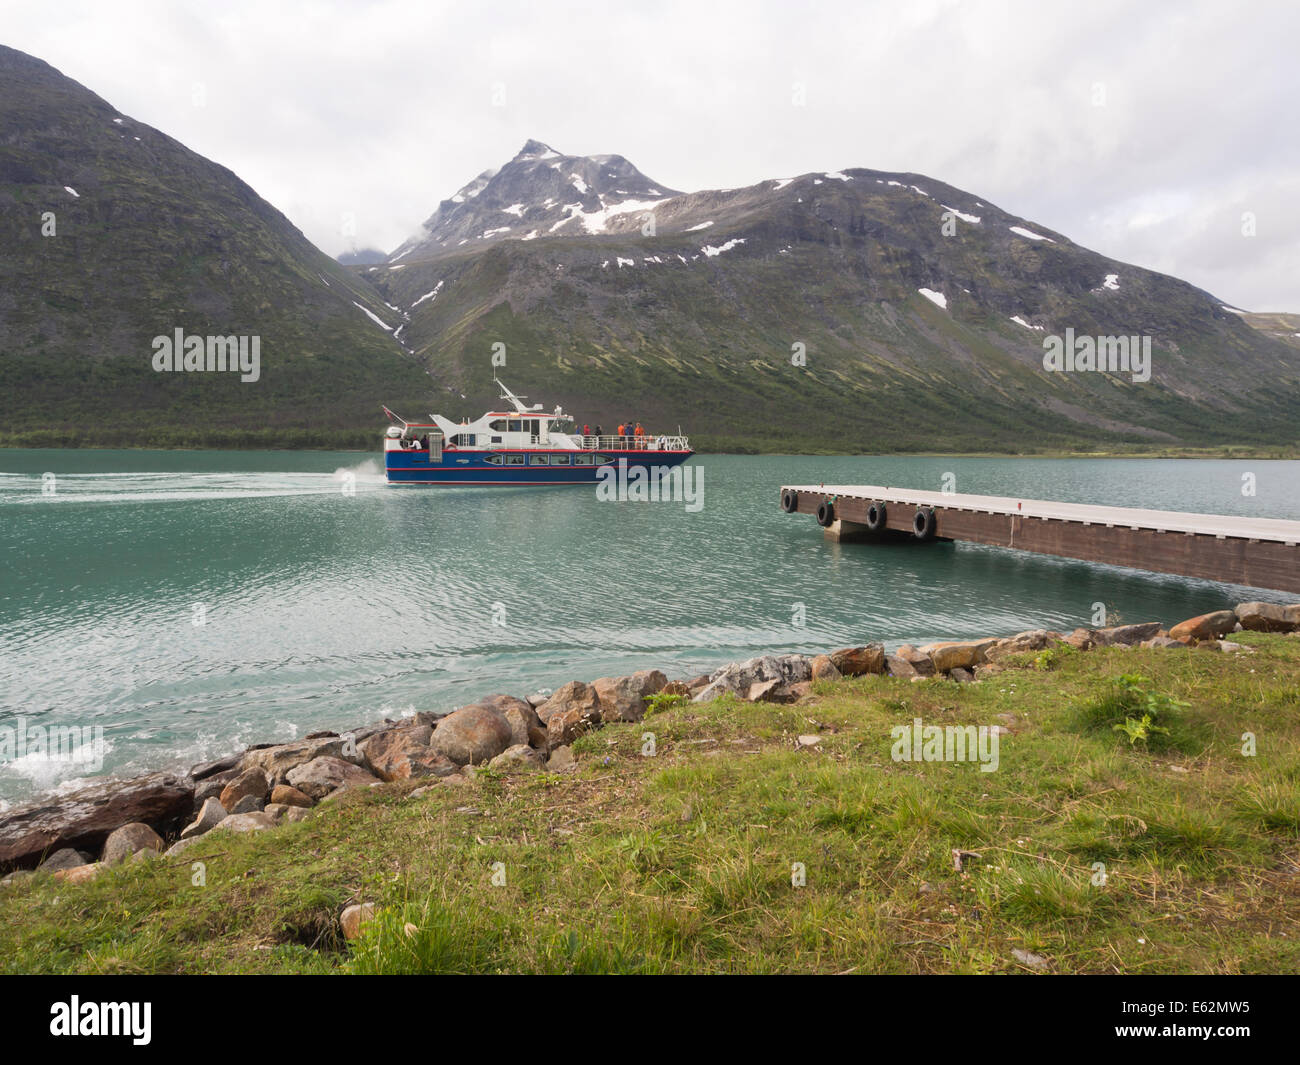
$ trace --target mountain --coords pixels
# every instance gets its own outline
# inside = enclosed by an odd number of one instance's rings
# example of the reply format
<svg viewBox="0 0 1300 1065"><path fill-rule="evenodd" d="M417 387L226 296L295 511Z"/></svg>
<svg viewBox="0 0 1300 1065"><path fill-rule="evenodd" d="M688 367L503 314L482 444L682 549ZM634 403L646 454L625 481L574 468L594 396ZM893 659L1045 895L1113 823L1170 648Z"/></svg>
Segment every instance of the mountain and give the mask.
<svg viewBox="0 0 1300 1065"><path fill-rule="evenodd" d="M371 265L385 262L388 256L382 251L371 248L353 249L337 255L337 261L343 266L358 265Z"/></svg>
<svg viewBox="0 0 1300 1065"><path fill-rule="evenodd" d="M424 369L391 336L402 320L367 281L318 250L289 221L231 172L134 119L38 59L0 46L0 438L0 444L373 445L382 423L380 404L423 404L430 385ZM187 336L241 337L258 339L260 363L256 381L228 372L157 372L154 337L173 337L178 328Z"/></svg>
<svg viewBox="0 0 1300 1065"><path fill-rule="evenodd" d="M573 157L531 140L506 166L481 174L438 207L419 232L383 263L360 271L406 318L401 340L427 361L446 398L467 397L442 413L477 416L494 399L492 354L504 343L505 367L495 367L511 388L609 426L629 416L660 428L681 426L705 446L751 450L1033 450L1296 445L1300 411L1300 353L1274 330L1254 329L1242 313L1184 281L1107 258L980 197L923 175L855 169L768 180L745 188L682 193L647 178L620 156ZM1045 371L1044 338L1074 336L1150 338L1150 379L1131 373Z"/></svg>
<svg viewBox="0 0 1300 1065"><path fill-rule="evenodd" d="M477 249L489 243L511 239L530 240L616 231L679 193L647 178L621 155L585 157L566 156L537 141L530 139L513 159L500 169L485 171L440 204L418 235L405 242L386 260L390 263L427 260L456 251L472 242Z"/></svg>

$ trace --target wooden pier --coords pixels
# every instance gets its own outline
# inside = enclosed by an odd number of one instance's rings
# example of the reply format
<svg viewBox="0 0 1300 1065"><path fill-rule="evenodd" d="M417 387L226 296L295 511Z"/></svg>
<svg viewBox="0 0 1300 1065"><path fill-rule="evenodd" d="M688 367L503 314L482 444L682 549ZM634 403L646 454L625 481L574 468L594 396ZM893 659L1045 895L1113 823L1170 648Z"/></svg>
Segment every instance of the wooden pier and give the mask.
<svg viewBox="0 0 1300 1065"><path fill-rule="evenodd" d="M963 541L1300 594L1300 521L1135 509L1026 499L916 491L880 486L805 485L782 487L780 500L784 512L814 515L830 540L860 541L903 536L918 540Z"/></svg>

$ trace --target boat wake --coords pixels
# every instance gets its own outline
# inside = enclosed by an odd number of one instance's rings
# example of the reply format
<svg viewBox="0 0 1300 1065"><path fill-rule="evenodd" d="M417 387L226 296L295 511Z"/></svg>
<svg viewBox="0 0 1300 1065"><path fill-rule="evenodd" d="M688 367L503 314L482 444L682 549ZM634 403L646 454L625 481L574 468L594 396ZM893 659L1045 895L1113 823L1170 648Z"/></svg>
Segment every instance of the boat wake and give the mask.
<svg viewBox="0 0 1300 1065"><path fill-rule="evenodd" d="M30 474L0 473L0 505L53 505L70 502L104 503L175 502L321 495L376 491L386 485L381 469L373 459L348 467L340 467L332 473L296 472L148 472L39 475Z"/></svg>

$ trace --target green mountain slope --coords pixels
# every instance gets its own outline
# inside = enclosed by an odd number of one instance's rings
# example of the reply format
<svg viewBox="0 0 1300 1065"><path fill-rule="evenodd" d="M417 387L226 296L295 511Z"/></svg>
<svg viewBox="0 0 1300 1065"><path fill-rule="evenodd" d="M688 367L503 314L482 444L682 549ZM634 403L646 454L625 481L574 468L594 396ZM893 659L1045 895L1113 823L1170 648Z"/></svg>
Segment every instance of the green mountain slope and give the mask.
<svg viewBox="0 0 1300 1065"><path fill-rule="evenodd" d="M505 344L504 381L535 399L563 403L583 420L611 425L626 417L690 431L701 444L742 449L1033 449L1297 444L1300 421L1300 358L1294 348L1258 331L1209 294L1173 278L1110 260L964 192L919 175L854 170L764 182L750 188L669 195L649 208L625 209L616 196L557 204L546 146L531 141L514 160L463 188L452 215L445 200L420 236L362 275L411 317L402 340L428 359L454 414L477 415L492 398L493 345ZM1153 347L1150 381L1138 382L1131 373L1046 373L1042 338L1070 328L1079 336L1149 335ZM515 219L514 237L502 232L507 202ZM537 173L537 193L529 200L528 174Z"/></svg>
<svg viewBox="0 0 1300 1065"><path fill-rule="evenodd" d="M380 403L411 402L429 392L425 371L364 310L395 327L401 321L369 284L316 249L292 224L232 173L126 115L41 61L0 46L0 443L63 444L261 445L266 446L374 444ZM260 378L246 383L235 373L158 373L152 368L154 336L185 334L260 337Z"/></svg>

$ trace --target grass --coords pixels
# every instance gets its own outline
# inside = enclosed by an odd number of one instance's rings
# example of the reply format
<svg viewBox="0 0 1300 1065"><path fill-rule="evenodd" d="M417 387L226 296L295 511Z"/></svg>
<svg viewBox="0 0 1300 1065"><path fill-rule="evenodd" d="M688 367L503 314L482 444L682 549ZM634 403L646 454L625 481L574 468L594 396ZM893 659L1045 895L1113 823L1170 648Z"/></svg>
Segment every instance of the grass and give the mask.
<svg viewBox="0 0 1300 1065"><path fill-rule="evenodd" d="M310 820L252 837L211 837L178 858L130 864L75 888L38 876L1 890L0 971L32 972L799 972L982 973L1027 971L1012 950L1042 954L1053 973L1274 973L1300 968L1300 638L1240 633L1255 653L1236 657L1202 651L1109 649L1016 660L1014 667L975 685L872 677L818 684L809 698L791 707L737 702L667 706L641 723L606 727L577 741L577 773L489 773L409 799L410 786L387 785L325 804ZM997 772L974 765L891 761L889 729L916 717L931 725L1005 724ZM1165 700L1166 744L1134 744L1111 727L1136 689ZM337 914L355 901L375 901L380 914L356 943L341 940ZM656 756L642 757L644 732L655 733ZM977 853L955 870L953 849ZM821 743L801 749L795 738L811 732Z"/></svg>

